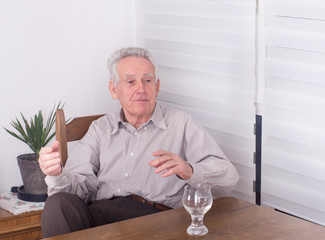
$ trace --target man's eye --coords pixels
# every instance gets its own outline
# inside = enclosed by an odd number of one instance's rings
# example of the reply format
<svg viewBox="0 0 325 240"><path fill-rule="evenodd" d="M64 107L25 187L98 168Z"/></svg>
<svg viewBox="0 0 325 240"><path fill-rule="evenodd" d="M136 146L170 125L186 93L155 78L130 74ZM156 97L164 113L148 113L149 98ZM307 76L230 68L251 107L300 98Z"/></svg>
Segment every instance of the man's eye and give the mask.
<svg viewBox="0 0 325 240"><path fill-rule="evenodd" d="M128 84L133 84L135 82L132 80L127 81Z"/></svg>

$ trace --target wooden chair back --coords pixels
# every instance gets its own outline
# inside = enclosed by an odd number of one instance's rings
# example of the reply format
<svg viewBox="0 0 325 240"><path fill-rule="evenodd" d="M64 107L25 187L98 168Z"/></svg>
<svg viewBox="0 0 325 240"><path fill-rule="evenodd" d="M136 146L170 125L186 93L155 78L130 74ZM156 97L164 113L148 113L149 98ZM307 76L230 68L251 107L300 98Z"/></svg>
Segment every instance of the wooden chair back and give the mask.
<svg viewBox="0 0 325 240"><path fill-rule="evenodd" d="M64 110L62 109L57 109L56 112L56 140L58 140L60 144L60 149L61 159L63 166L65 165L68 157L68 145L67 147L68 142L79 140L85 135L88 130L91 123L95 120L103 116L105 114L88 116L74 118L73 120L66 124L65 116L64 114Z"/></svg>

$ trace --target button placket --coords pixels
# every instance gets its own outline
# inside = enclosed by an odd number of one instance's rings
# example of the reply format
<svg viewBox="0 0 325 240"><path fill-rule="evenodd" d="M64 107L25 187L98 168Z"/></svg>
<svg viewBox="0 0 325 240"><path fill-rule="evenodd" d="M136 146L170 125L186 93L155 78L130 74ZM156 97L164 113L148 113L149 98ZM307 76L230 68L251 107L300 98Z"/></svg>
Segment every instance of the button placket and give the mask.
<svg viewBox="0 0 325 240"><path fill-rule="evenodd" d="M133 170L133 169L135 162L135 158L137 153L140 134L139 130L135 130L130 136L131 142L130 140L128 159L128 163L125 169L124 176L124 178L129 178Z"/></svg>

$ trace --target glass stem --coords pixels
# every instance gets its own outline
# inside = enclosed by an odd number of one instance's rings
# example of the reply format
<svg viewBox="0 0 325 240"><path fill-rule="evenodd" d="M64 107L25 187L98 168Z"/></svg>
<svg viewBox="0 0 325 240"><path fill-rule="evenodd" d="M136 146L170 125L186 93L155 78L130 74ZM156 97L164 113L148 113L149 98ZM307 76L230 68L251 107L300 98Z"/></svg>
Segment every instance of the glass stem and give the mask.
<svg viewBox="0 0 325 240"><path fill-rule="evenodd" d="M201 227L203 224L203 219L204 215L192 215L191 217L192 219L192 223L190 224L194 227Z"/></svg>

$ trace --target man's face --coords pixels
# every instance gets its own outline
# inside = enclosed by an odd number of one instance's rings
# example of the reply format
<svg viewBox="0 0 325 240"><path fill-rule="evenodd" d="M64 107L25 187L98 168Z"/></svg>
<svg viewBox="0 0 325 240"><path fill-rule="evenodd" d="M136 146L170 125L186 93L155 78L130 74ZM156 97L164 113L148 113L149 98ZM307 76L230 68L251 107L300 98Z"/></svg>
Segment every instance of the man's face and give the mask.
<svg viewBox="0 0 325 240"><path fill-rule="evenodd" d="M160 83L158 78L157 83L155 83L155 72L154 67L149 60L140 57L136 57L130 56L120 61L117 66L117 71L119 75L120 80L116 87L111 80L109 87L113 99L118 99L124 111L124 113L127 119L132 118L146 117L151 116L154 110L157 96L158 96Z"/></svg>

